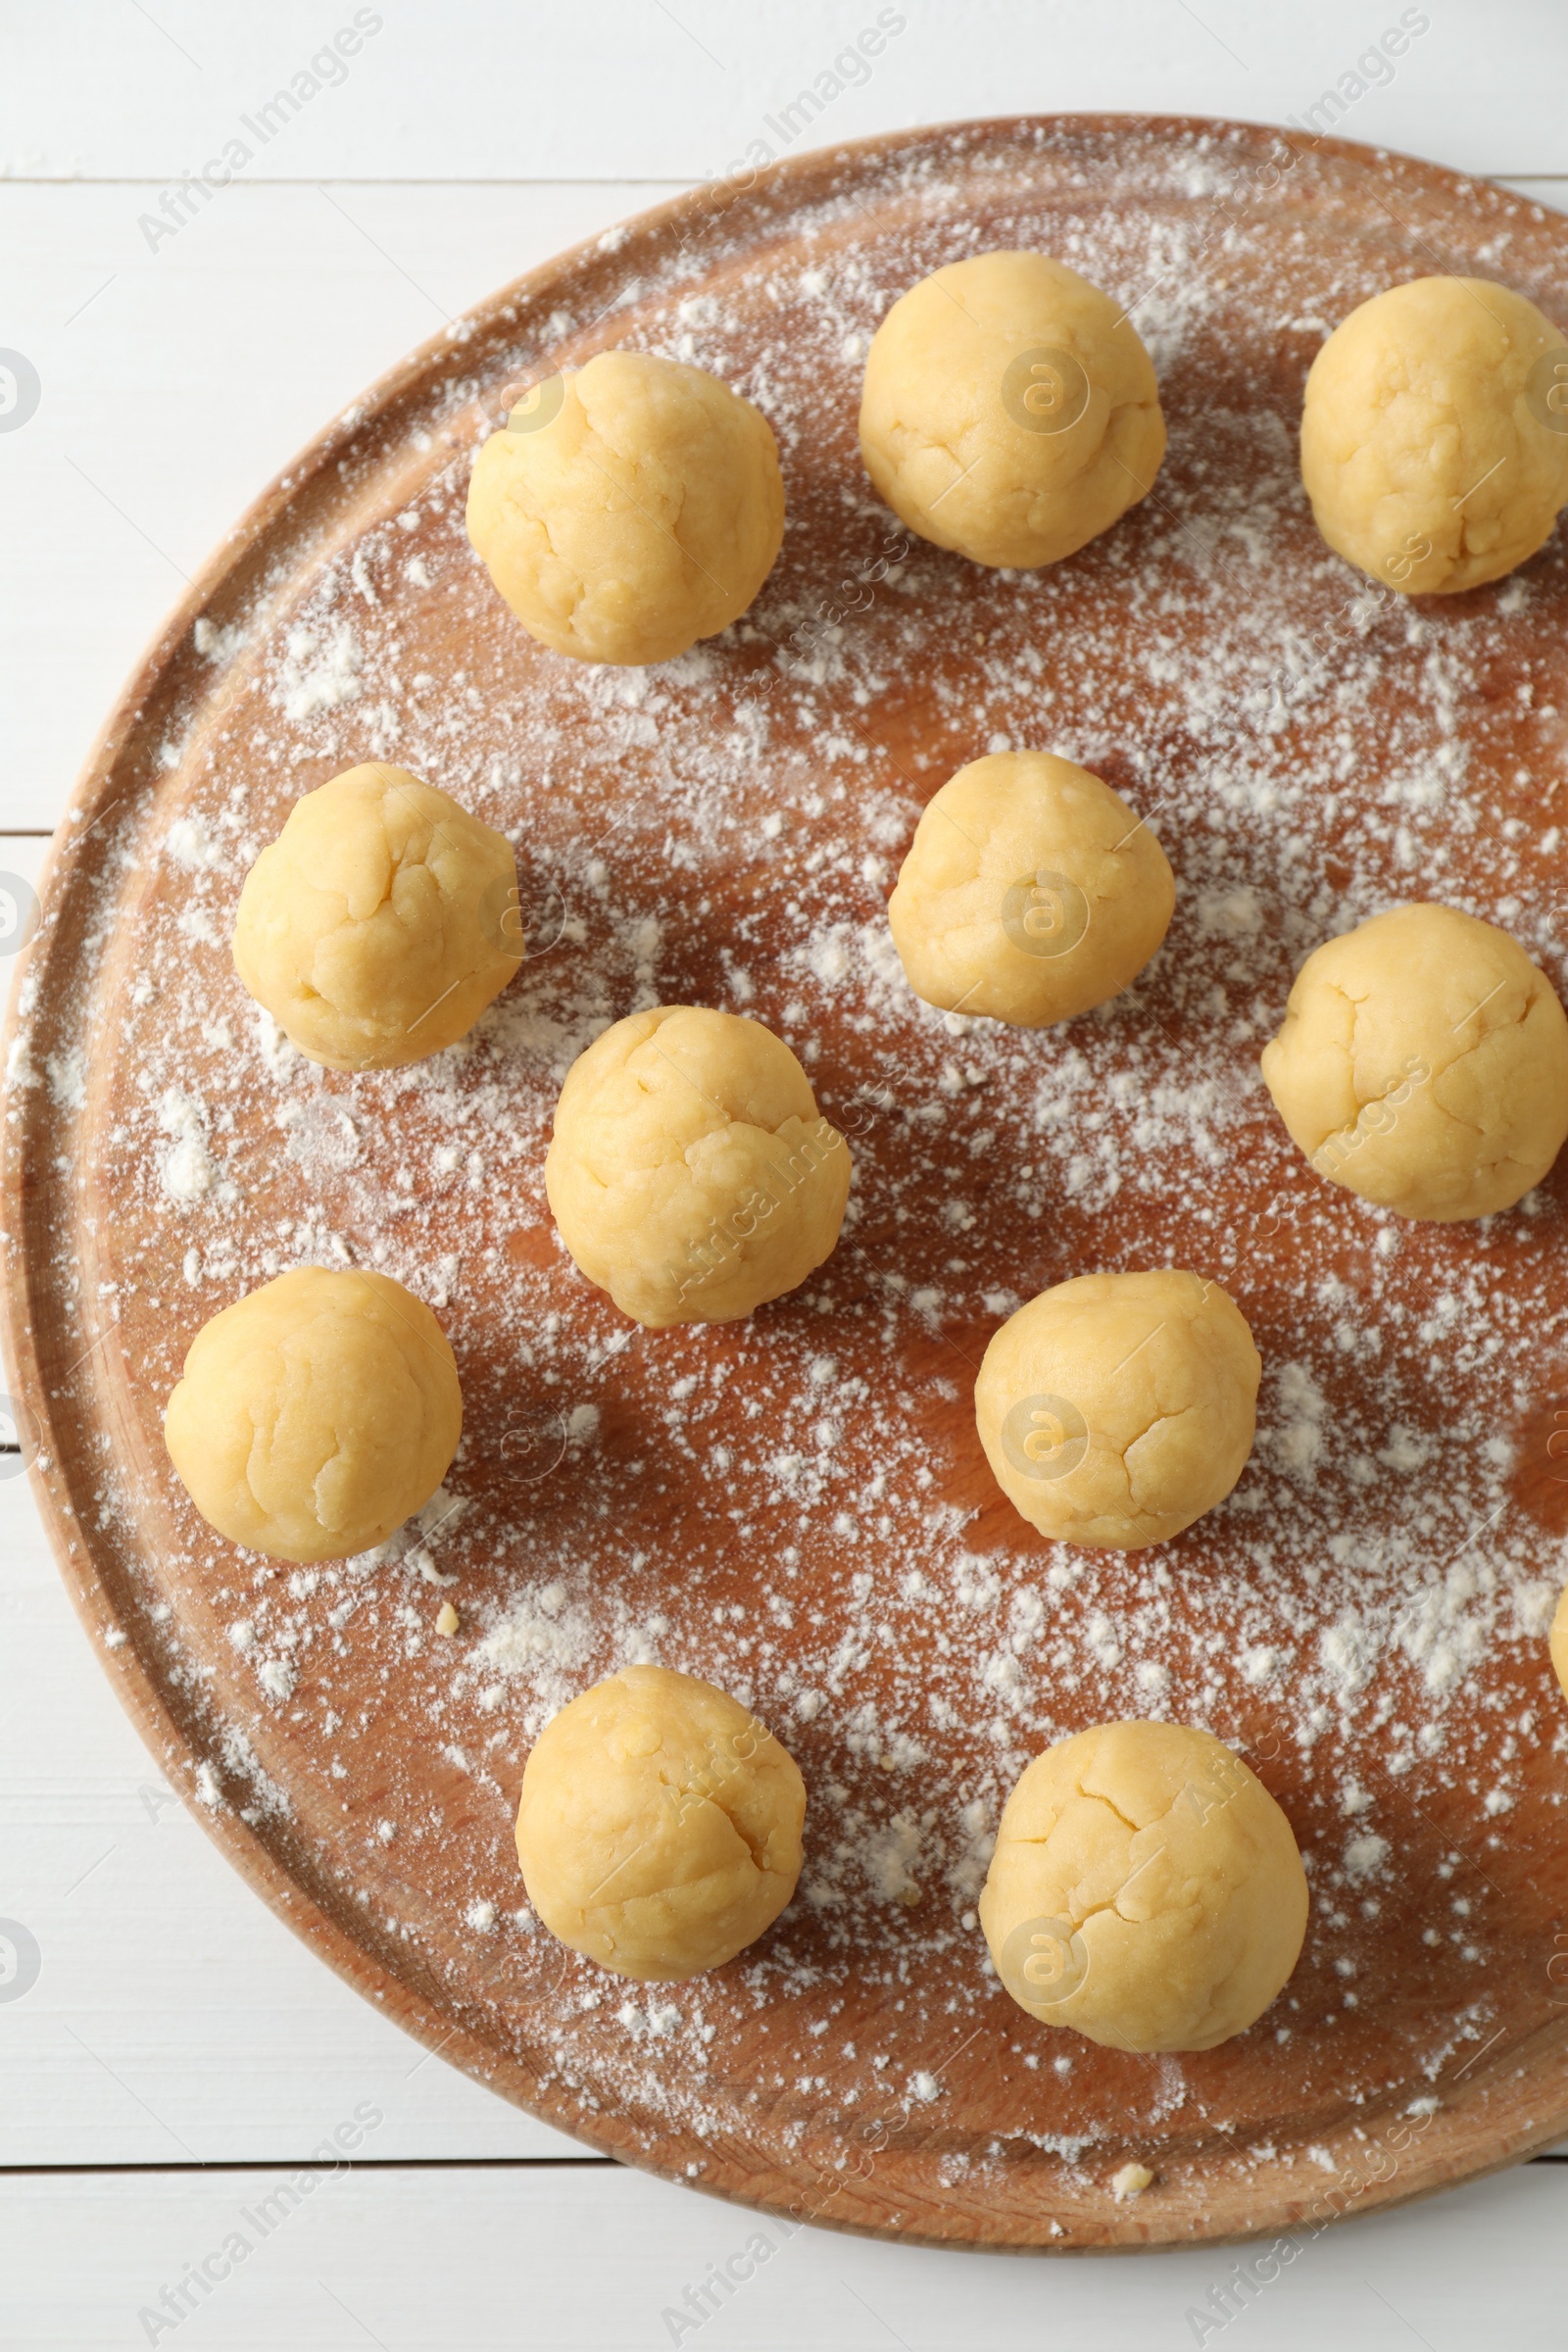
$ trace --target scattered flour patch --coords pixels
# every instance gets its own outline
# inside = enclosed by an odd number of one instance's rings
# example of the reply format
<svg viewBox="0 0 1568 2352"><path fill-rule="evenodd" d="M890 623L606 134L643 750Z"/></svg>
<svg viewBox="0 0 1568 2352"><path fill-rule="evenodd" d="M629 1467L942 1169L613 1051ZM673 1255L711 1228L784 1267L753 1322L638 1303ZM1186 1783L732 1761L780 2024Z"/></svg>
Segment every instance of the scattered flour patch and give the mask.
<svg viewBox="0 0 1568 2352"><path fill-rule="evenodd" d="M158 1125L172 1140L159 1156L159 1180L168 1198L184 1208L212 1198L226 1205L239 1199L238 1188L225 1176L208 1144L208 1113L200 1098L176 1088L167 1089L158 1105Z"/></svg>
<svg viewBox="0 0 1568 2352"><path fill-rule="evenodd" d="M357 698L362 690L363 654L349 626L340 624L323 637L302 626L290 631L280 673L279 705L289 719L300 723Z"/></svg>
<svg viewBox="0 0 1568 2352"><path fill-rule="evenodd" d="M1328 1403L1324 1394L1304 1364L1290 1360L1280 1367L1277 1378L1278 1417L1267 1429L1259 1432L1259 1446L1278 1468L1298 1477L1309 1477L1314 1473L1323 1449Z"/></svg>
<svg viewBox="0 0 1568 2352"><path fill-rule="evenodd" d="M83 1109L86 1100L87 1064L85 1054L79 1048L72 1047L62 1053L48 1056L45 1067L51 1097L60 1109L70 1112Z"/></svg>
<svg viewBox="0 0 1568 2352"><path fill-rule="evenodd" d="M1250 937L1260 930L1263 920L1263 909L1257 891L1249 884L1224 890L1207 890L1200 895L1198 907L1198 927L1203 935L1236 938Z"/></svg>
<svg viewBox="0 0 1568 2352"><path fill-rule="evenodd" d="M185 871L194 873L212 869L222 862L222 847L216 841L205 819L199 814L180 816L170 827L162 845L163 857Z"/></svg>

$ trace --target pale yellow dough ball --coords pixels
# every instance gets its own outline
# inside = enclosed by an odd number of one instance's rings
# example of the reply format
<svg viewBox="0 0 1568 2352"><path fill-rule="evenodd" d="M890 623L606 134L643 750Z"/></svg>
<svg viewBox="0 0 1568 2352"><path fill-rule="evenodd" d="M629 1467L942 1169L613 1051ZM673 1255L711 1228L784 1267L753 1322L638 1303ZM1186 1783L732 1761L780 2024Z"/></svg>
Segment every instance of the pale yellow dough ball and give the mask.
<svg viewBox="0 0 1568 2352"><path fill-rule="evenodd" d="M374 1272L305 1267L283 1274L214 1316L193 1340L167 1408L164 1429L170 1458L198 1510L219 1532L257 1552L301 1563L353 1555L383 1542L430 1499L454 1457L462 1430L462 1399L453 1349L429 1308L396 1280Z"/></svg>
<svg viewBox="0 0 1568 2352"><path fill-rule="evenodd" d="M1072 2029L1102 2045L1144 2053L1205 2050L1245 2031L1263 2013L1291 1977L1302 1945L1309 1907L1305 1876L1289 1820L1245 1762L1207 1732L1159 1722L1134 1721L1098 1726L1057 1742L1030 1763L1006 1801L979 1909L992 1959L1008 1993L1039 2022Z"/></svg>
<svg viewBox="0 0 1568 2352"><path fill-rule="evenodd" d="M723 1965L762 1934L789 1902L800 1875L806 1789L797 1765L776 1739L733 1698L710 1684L669 1669L630 1666L577 1697L552 1719L528 1755L516 1824L516 1850L530 1900L547 1929L567 1944L619 1975L645 1981L677 1981Z"/></svg>
<svg viewBox="0 0 1568 2352"><path fill-rule="evenodd" d="M1170 1539L1230 1494L1251 1451L1261 1364L1246 1320L1223 1288L1189 1271L1166 1270L1078 1276L1041 1294L1003 1324L986 1348L975 1389L976 1421L984 1450L1002 1489L1023 1517L1049 1538L1086 1546L1136 1549Z"/></svg>
<svg viewBox="0 0 1568 2352"><path fill-rule="evenodd" d="M508 841L442 791L396 767L369 762L344 772L295 803L279 836L253 863L241 892L232 942L234 966L244 987L309 1059L339 1070L388 1068L416 1061L458 1042L515 973L523 955L514 856Z"/></svg>
<svg viewBox="0 0 1568 2352"><path fill-rule="evenodd" d="M1550 1653L1552 1665L1565 1696L1568 1696L1568 1588L1565 1588L1559 1599L1550 1634Z"/></svg>
<svg viewBox="0 0 1568 2352"><path fill-rule="evenodd" d="M1150 490L1165 450L1165 431L1152 366L1132 322L1112 300L1065 265L1034 251L996 251L948 265L917 283L894 304L873 337L867 360L859 419L861 455L877 491L910 530L986 565L1025 568L1057 563L1104 530Z"/></svg>
<svg viewBox="0 0 1568 2352"><path fill-rule="evenodd" d="M833 1250L841 1228L852 1172L844 1137L819 1115L808 1080L791 1049L757 1021L706 1008L662 1007L628 1016L604 1033L572 1065L559 1100L545 1169L547 1195L564 1242L581 1271L629 1315L649 1326L732 1320L798 1287Z"/></svg>
<svg viewBox="0 0 1568 2352"><path fill-rule="evenodd" d="M1030 1028L1065 1020L1122 992L1148 961L1164 938L1175 901L1171 868L1152 831L1102 780L1065 759L1031 751L987 756L964 766L940 788L922 814L888 907L892 935L912 989L929 1004Z"/></svg>
<svg viewBox="0 0 1568 2352"><path fill-rule="evenodd" d="M1301 473L1320 531L1331 547L1364 571L1407 594L1453 593L1501 577L1540 549L1568 498L1568 341L1524 295L1481 279L1431 275L1401 284L1364 303L1340 324L1320 350L1307 376L1301 430Z"/></svg>
<svg viewBox="0 0 1568 2352"><path fill-rule="evenodd" d="M785 502L774 435L762 413L705 370L631 350L600 353L576 373L549 378L513 411L508 426L482 444L472 473L466 512L468 536L497 588L530 636L559 653L589 662L640 665L667 661L727 627L753 604L782 545Z"/></svg>
<svg viewBox="0 0 1568 2352"><path fill-rule="evenodd" d="M1568 1134L1568 1019L1547 978L1509 934L1458 910L1424 903L1393 909L1317 948L1295 978L1282 1030L1261 1054L1262 1074L1286 1126L1319 1174L1408 1218L1449 1222L1507 1209L1547 1173Z"/></svg>

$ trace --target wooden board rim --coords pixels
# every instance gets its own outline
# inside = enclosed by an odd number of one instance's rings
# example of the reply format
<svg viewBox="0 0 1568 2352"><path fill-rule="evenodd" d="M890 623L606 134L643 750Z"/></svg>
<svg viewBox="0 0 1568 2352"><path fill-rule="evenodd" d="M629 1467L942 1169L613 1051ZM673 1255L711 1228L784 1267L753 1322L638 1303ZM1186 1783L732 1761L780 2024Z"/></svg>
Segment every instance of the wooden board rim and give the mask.
<svg viewBox="0 0 1568 2352"><path fill-rule="evenodd" d="M497 2065L494 2051L377 1964L298 1887L263 1839L229 1807L215 1811L197 1799L196 1767L169 1702L90 1571L90 1551L72 1503L70 1480L52 1446L56 1426L29 1317L34 1285L20 1240L26 1217L25 1118L8 1123L3 1171L6 1267L0 1332L18 1404L34 1419L46 1455L28 1473L69 1594L131 1721L205 1831L271 1910L340 1975L428 2049L455 2058L474 2078L597 2151L764 2214L788 2213L789 2196L708 2145L709 2177L688 2180L685 2147L652 2149L611 2114L586 2119L566 2092L530 2083L525 2068ZM39 889L42 912L36 935L16 961L5 1032L8 1047L17 1032L22 988L44 977L62 908L83 877L85 838L117 799L116 766L150 724L160 686L182 641L224 582L339 457L368 418L384 412L453 351L451 334L438 334L395 365L307 443L298 457L275 476L203 564L152 639L98 735L50 848ZM764 166L729 205L732 213L783 189L806 197L851 168L984 135L1205 139L1258 159L1301 140L1277 126L1214 117L1100 113L977 118L838 143ZM1298 2227L1274 2210L1259 2220L1235 2215L1162 2234L1139 2224L1136 2203L1125 2204L1098 2241L987 2237L977 2230L915 2231L808 2210L812 2224L901 2242L1020 2252L1115 2252L1201 2242L1225 2243ZM1568 2134L1568 2077L1557 2107L1542 2118L1537 2087L1516 2091L1512 2117L1496 2117L1469 2159L1446 2158L1367 2184L1354 2212L1384 2211L1516 2164ZM1311 153L1373 166L1451 198L1476 195L1544 214L1484 180L1383 148L1326 136L1303 141ZM567 272L604 252L598 236L569 247L463 314L478 329L506 308L538 301ZM626 239L656 237L703 205L701 186L629 218Z"/></svg>

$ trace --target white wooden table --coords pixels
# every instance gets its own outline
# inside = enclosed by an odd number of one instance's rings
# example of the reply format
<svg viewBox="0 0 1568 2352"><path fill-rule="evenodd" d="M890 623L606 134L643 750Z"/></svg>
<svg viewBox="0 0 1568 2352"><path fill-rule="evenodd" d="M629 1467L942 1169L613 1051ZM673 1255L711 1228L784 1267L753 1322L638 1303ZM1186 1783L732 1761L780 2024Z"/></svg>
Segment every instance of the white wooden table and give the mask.
<svg viewBox="0 0 1568 2352"><path fill-rule="evenodd" d="M236 1880L161 1782L76 1631L23 1480L0 1476L0 1911L36 1943L37 1980L19 1995L0 1957L0 2340L19 2347L202 2346L1006 2346L1087 2336L1099 2347L1381 2345L1562 2347L1561 2251L1568 2229L1568 2152L1416 2209L1333 2231L1221 2331L1194 2319L1234 2259L1221 2251L1057 2264L915 2251L803 2230L699 2331L665 2316L754 2227L741 2213L599 2162L427 2056L317 1963ZM597 0L526 9L493 0L277 0L260 10L229 0L0 0L0 344L37 371L37 410L0 438L0 870L32 877L104 710L174 592L252 496L335 409L465 305L562 247L727 164L879 14L875 0ZM955 116L1085 109L1190 111L1285 122L1339 85L1401 10L1391 0L1321 0L1308 12L1249 0L972 0L962 9L900 0L900 26L862 85L845 89L798 145ZM1365 87L1336 126L1568 204L1568 14L1547 0L1434 0L1392 77ZM382 2114L361 2161L291 2207L279 2186L362 2104ZM359 51L263 143L240 126L356 23ZM242 2211L275 2217L247 2259L201 2294L179 2280L236 2230ZM237 137L253 151L211 202L169 192Z"/></svg>

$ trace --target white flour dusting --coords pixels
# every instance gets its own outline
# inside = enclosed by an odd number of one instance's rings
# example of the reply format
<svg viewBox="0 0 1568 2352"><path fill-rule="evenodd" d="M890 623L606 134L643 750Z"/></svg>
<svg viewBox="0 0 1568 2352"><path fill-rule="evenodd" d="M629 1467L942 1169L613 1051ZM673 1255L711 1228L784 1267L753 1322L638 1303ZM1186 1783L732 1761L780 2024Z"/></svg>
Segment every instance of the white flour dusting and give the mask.
<svg viewBox="0 0 1568 2352"><path fill-rule="evenodd" d="M1541 1656L1562 1546L1518 1500L1524 1435L1565 1358L1557 1186L1479 1228L1409 1228L1311 1178L1272 1120L1255 1062L1308 949L1397 898L1426 893L1508 925L1562 986L1568 930L1554 882L1563 758L1560 545L1500 590L1419 611L1367 590L1312 535L1296 468L1293 404L1326 324L1397 272L1354 237L1312 249L1263 207L1232 234L1271 255L1268 307L1245 313L1227 290L1237 256L1204 243L1213 160L1186 149L1140 207L1094 202L1050 177L984 210L926 161L909 166L898 224L875 236L825 204L809 270L760 258L712 296L642 286L624 311L627 340L712 368L761 404L779 432L795 528L758 607L721 640L651 671L604 671L528 656L467 551L462 517L478 385L450 390L457 429L399 506L318 565L294 608L197 623L203 685L227 699L170 727L180 769L157 836L116 848L84 969L118 941L116 892L139 907L113 1020L95 1042L113 1104L98 1140L127 1186L96 1269L160 1398L200 1318L290 1264L375 1264L430 1299L454 1339L466 1386L466 1438L441 1497L378 1553L299 1573L222 1546L177 1502L183 1553L126 1564L169 1676L213 1717L200 1796L297 1840L388 1965L495 1988L493 2031L579 2102L716 2134L748 2097L786 2105L831 2049L835 2096L944 2116L987 2082L997 2124L946 2151L971 2187L1028 2158L1095 2178L1128 2127L1207 2115L1208 2061L1102 2061L1009 2011L985 1961L974 1909L1002 1802L1031 1753L1086 1722L1134 1713L1203 1724L1246 1748L1294 1813L1315 1900L1304 1966L1261 2026L1301 2069L1301 2128L1278 2159L1309 2167L1344 2114L1397 2096L1543 1998L1509 1858L1549 1822L1530 1759L1568 1748ZM859 474L849 430L866 339L894 294L939 261L1007 241L1043 243L1128 302L1162 373L1172 448L1152 497L1078 560L1038 574L979 574L900 534ZM722 1331L636 1332L572 1273L550 1225L539 1172L556 1090L576 1054L627 1011L694 998L757 1015L793 1043L857 1160L842 1247L794 1299ZM550 1714L602 1674L640 1659L705 1674L761 1712L801 1759L810 1789L806 1872L792 1912L746 1960L669 2000L631 1998L534 1930L510 1848L520 1765ZM347 1078L316 1070L241 995L226 956L238 885L297 793L374 756L439 781L516 842L531 959L467 1041L411 1069ZM1176 1544L1123 1556L1043 1544L992 1493L967 1419L976 1356L1006 1312L1072 1271L1191 1263L1234 1290L1266 1358L1255 1454L1231 1500ZM1132 991L1062 1031L1028 1035L920 1006L905 985L882 909L922 800L963 758L1031 743L1084 761L1152 816L1179 881L1171 938ZM88 1106L83 1040L50 1038L40 1067L63 1114ZM1340 2072L1335 2037L1376 2001L1385 2046ZM107 1529L134 1526L134 1500L108 1465L96 1499ZM13 1116L37 1085L25 1030L13 1049ZM486 362L487 399L536 353Z"/></svg>

